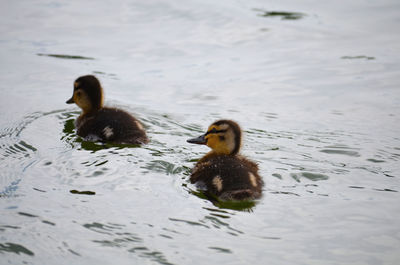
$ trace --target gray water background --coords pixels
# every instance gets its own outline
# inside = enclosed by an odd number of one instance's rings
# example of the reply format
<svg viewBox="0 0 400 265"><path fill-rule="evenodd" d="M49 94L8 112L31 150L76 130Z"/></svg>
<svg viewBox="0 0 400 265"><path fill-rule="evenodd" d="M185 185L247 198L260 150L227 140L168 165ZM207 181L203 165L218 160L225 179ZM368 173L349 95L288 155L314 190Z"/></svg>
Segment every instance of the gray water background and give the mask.
<svg viewBox="0 0 400 265"><path fill-rule="evenodd" d="M209 1L158 1L119 0L115 1L2 1L0 8L0 264L330 264L400 264L400 119L400 2L393 0L317 1L313 0L287 1ZM244 131L242 153L258 163L265 183L263 198L247 211L225 208L195 194L196 188L187 180L195 161L208 151L206 147L189 145L185 139L201 134L211 122L221 118L233 119L240 123ZM94 73L104 86L107 105L123 108L135 114L146 127L152 143L138 148L107 146L84 142L74 134L73 121L79 114L77 107L64 104L72 93L72 85L77 76ZM74 194L70 190L91 191L96 195Z"/></svg>

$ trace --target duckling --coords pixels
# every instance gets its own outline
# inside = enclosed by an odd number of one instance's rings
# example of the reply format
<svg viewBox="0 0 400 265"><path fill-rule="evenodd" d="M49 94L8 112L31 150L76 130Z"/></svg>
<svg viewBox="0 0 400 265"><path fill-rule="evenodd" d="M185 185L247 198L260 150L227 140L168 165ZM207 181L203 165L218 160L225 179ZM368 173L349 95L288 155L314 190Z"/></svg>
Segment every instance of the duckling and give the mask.
<svg viewBox="0 0 400 265"><path fill-rule="evenodd" d="M211 151L199 160L193 169L190 178L191 183L196 183L206 188L208 192L216 196L222 200L253 200L261 197L263 182L258 173L258 168L257 164L244 157L239 154L241 143L241 129L236 122L229 120L220 120L211 124L205 134L195 138L186 141L190 143L206 145L212 149Z"/></svg>
<svg viewBox="0 0 400 265"><path fill-rule="evenodd" d="M74 84L73 96L65 102L68 104L76 103L82 110L82 112L75 122L75 125L77 129L77 134L82 137L89 140L97 140L105 142L111 142L119 144L143 144L149 142L142 125L138 120L128 113L120 109L105 107L103 105L104 98L102 86L97 78L91 74L77 78Z"/></svg>

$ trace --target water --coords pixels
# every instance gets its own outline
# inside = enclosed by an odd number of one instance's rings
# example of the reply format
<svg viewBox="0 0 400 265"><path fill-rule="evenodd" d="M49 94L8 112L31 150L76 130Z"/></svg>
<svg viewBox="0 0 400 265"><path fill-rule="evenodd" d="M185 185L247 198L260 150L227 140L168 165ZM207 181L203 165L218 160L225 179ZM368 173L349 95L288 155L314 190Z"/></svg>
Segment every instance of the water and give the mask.
<svg viewBox="0 0 400 265"><path fill-rule="evenodd" d="M0 264L226 264L398 264L400 260L400 194L400 122L400 67L399 30L400 4L393 0L375 2L366 0L325 2L305 0L299 1L113 1L61 2L40 0L36 1L1 1L0 15L0 89L1 93L0 120ZM242 153L258 163L265 183L263 198L251 208L243 211L232 209L231 205L216 205L200 195L188 180L194 161L207 152L207 147L188 145L185 140L203 132L210 123L219 118L235 119L243 127L245 136ZM73 81L83 74L96 74L104 86L107 105L120 107L134 113L146 127L151 143L143 147L133 148L84 142L74 134L73 121L79 113L77 107L64 104L72 92Z"/></svg>

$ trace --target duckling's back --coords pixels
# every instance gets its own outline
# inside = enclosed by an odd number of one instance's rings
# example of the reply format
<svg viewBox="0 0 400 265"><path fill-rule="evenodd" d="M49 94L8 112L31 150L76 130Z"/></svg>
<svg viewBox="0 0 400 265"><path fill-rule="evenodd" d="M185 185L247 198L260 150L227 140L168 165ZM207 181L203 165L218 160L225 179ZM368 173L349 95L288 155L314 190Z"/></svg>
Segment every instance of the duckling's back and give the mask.
<svg viewBox="0 0 400 265"><path fill-rule="evenodd" d="M100 141L117 143L122 144L143 144L148 142L148 139L142 126L138 120L128 113L122 110L114 108L102 108L94 113L81 115L76 122L77 132L81 137L86 138L94 137L95 139Z"/></svg>
<svg viewBox="0 0 400 265"><path fill-rule="evenodd" d="M192 172L190 180L193 183L199 182L204 183L208 191L209 192L224 200L237 200L256 199L261 197L263 183L261 177L257 174L258 166L253 162L239 155L234 156L230 155L219 155L217 156L207 156L201 159L196 165Z"/></svg>

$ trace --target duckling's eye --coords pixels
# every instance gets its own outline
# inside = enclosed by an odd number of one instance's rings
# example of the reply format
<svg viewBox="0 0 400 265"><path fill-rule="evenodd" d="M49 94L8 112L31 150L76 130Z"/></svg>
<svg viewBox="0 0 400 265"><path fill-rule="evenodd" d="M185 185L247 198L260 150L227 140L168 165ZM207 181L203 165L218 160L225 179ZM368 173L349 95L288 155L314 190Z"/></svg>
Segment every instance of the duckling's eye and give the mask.
<svg viewBox="0 0 400 265"><path fill-rule="evenodd" d="M218 130L215 128L212 129L206 133L206 135L211 134L223 133L227 131L228 130Z"/></svg>
<svg viewBox="0 0 400 265"><path fill-rule="evenodd" d="M225 136L219 136L220 141L225 141Z"/></svg>
<svg viewBox="0 0 400 265"><path fill-rule="evenodd" d="M77 97L80 97L81 96L81 92L79 91L77 92L76 93Z"/></svg>

